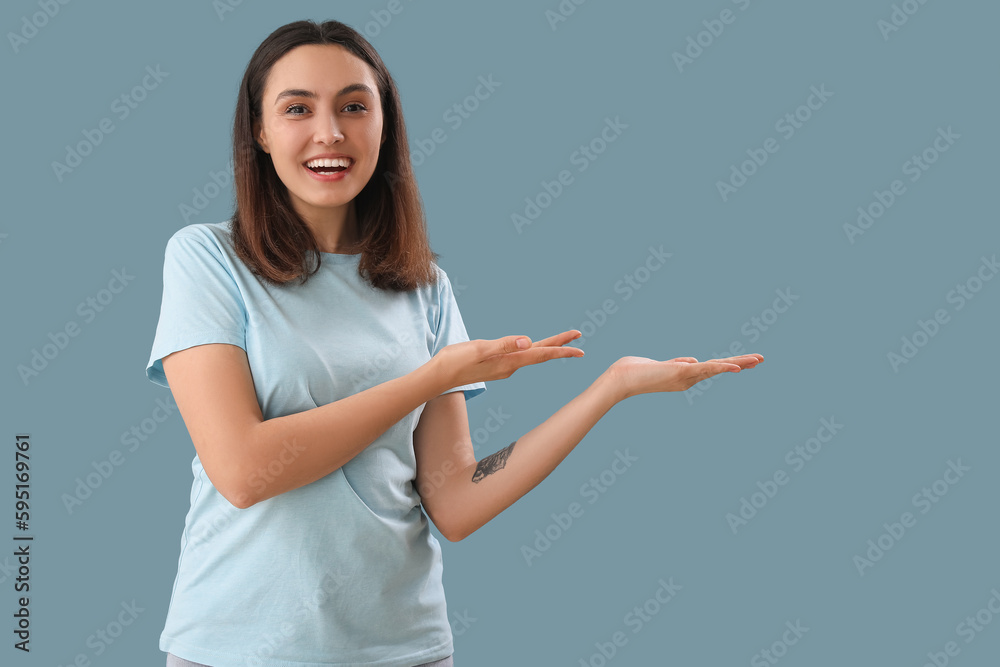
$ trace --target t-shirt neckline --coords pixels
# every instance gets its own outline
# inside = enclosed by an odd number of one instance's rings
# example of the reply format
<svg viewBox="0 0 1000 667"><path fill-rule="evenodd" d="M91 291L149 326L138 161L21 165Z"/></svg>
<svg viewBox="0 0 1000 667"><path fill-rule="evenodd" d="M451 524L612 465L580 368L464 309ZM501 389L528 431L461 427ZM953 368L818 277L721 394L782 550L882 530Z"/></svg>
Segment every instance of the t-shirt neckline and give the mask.
<svg viewBox="0 0 1000 667"><path fill-rule="evenodd" d="M348 263L360 261L361 253L350 254L340 253L329 253L320 251L322 261L326 263Z"/></svg>

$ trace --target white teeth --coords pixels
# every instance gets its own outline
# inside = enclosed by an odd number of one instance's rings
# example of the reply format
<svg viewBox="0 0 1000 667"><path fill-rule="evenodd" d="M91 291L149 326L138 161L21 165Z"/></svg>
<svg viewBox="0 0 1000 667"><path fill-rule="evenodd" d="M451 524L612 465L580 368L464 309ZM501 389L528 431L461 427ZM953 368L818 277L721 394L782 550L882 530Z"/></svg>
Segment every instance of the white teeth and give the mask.
<svg viewBox="0 0 1000 667"><path fill-rule="evenodd" d="M305 165L310 168L323 167L349 167L352 161L350 158L343 157L341 158L326 158L310 160Z"/></svg>

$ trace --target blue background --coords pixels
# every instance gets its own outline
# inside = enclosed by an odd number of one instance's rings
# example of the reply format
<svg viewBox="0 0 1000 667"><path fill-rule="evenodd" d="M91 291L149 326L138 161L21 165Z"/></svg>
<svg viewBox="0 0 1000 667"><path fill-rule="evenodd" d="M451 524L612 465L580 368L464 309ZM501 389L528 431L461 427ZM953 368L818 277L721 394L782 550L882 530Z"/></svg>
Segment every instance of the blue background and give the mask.
<svg viewBox="0 0 1000 667"><path fill-rule="evenodd" d="M998 174L996 3L981 2L583 2L543 2L401 2L399 14L388 13L389 2L70 2L49 19L38 2L16 0L0 10L8 44L3 58L6 213L0 223L0 280L4 285L1 509L13 538L14 435L31 434L31 654L13 650L14 558L0 556L3 664L68 665L81 653L94 665L162 665L157 645L174 576L195 451L179 414L151 419L169 393L143 375L159 313L164 243L181 225L229 218L232 192L212 190L212 174L226 169L237 87L252 50L276 27L301 18L342 20L369 36L399 84L433 247L451 278L472 339L525 333L536 340L572 328L584 330L586 357L522 369L468 404L470 428L484 427L492 409L509 415L499 430L476 439L477 459L501 448L544 421L623 355L725 357L732 343L765 356L764 365L678 393L637 396L614 407L543 483L465 541L442 544L458 666L771 664L760 651L774 651L783 665L923 665L955 641L951 665L995 665L1000 653L1000 621L987 606L1000 583L997 387L992 370L1000 287L987 263L1000 249L994 190ZM80 504L67 508L63 498L117 449L125 460ZM71 172L58 177L52 167L108 117L115 126ZM443 115L489 76L501 84L456 129ZM168 75L124 118L111 105L158 66ZM843 425L800 470L785 455L816 436L823 419ZM80 328L36 376L18 372L70 322ZM906 189L859 235L844 232L897 179ZM110 646L92 638L132 601L143 611ZM949 318L901 364L889 362L939 309ZM77 306L99 296L122 267L134 279L92 316ZM946 477L950 460L969 468L924 505L913 498ZM554 200L538 196L565 169L574 179ZM672 255L658 271L642 272L651 246ZM545 207L519 231L511 215L525 215L526 197ZM597 142L608 118L627 125L611 144ZM582 172L573 154L591 143L602 152ZM905 164L926 151L932 162L915 182ZM662 578L681 587L667 604L653 603ZM744 525L730 526L744 499L761 505ZM761 166L745 163L771 137L778 147ZM575 501L583 511L565 530L553 519ZM735 192L719 193L735 167L750 174ZM595 497L580 488L602 474L615 482ZM621 474L608 472L618 450L638 459ZM857 563L880 539L889 549L867 567ZM628 275L645 281L628 298L614 287ZM146 423L142 442L130 452L120 438ZM908 511L914 520L897 539L886 531ZM797 296L783 313L771 310L779 290ZM421 148L437 127L448 137L430 153ZM776 123L797 112L801 121L791 137ZM949 128L958 137L939 154L934 139ZM788 482L754 496L780 470ZM962 284L975 291L970 300L947 299ZM627 614L645 604L648 614L640 626ZM979 612L981 632L960 625ZM809 629L797 639L785 623ZM546 549L528 560L522 547ZM595 315L610 298L614 313Z"/></svg>

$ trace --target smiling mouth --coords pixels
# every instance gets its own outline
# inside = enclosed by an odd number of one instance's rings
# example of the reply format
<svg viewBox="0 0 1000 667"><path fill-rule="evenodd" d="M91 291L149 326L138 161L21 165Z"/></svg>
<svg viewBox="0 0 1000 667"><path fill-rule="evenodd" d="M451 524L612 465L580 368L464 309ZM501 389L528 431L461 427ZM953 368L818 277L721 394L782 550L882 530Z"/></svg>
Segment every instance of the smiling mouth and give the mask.
<svg viewBox="0 0 1000 667"><path fill-rule="evenodd" d="M311 160L305 163L306 168L318 174L332 174L344 171L353 165L354 160L350 158L333 158L331 159L321 159Z"/></svg>

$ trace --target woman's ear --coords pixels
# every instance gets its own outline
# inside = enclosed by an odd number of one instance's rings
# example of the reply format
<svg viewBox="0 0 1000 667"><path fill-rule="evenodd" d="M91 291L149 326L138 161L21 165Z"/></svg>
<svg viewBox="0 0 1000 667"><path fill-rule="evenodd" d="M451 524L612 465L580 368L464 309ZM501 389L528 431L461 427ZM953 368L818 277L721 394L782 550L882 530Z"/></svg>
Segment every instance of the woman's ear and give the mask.
<svg viewBox="0 0 1000 667"><path fill-rule="evenodd" d="M261 127L259 123L254 123L253 128L253 136L255 145L259 148L265 153L269 153L266 144L264 137L262 136Z"/></svg>

